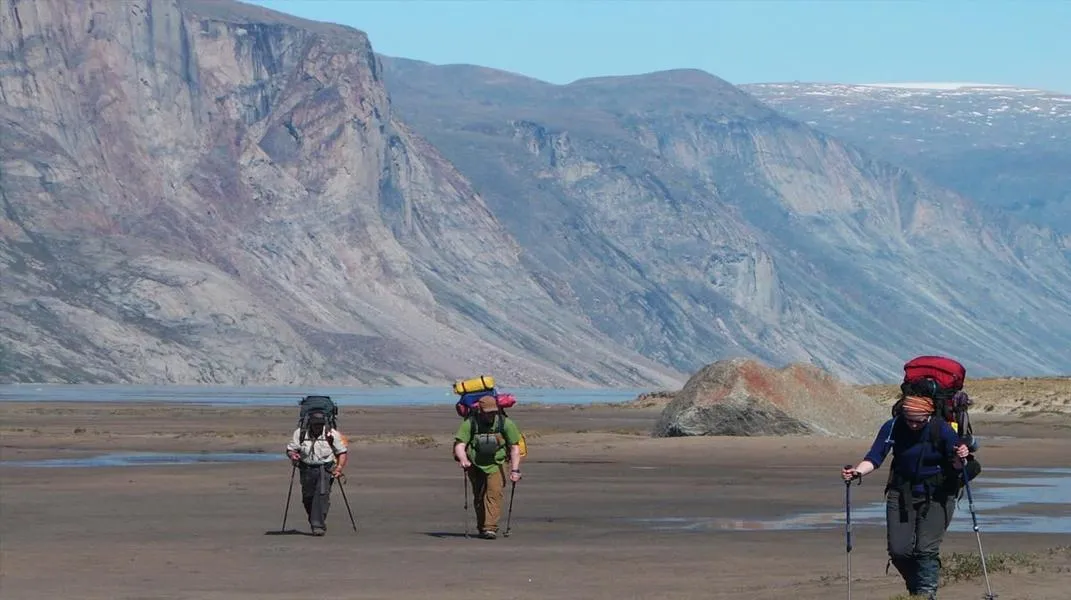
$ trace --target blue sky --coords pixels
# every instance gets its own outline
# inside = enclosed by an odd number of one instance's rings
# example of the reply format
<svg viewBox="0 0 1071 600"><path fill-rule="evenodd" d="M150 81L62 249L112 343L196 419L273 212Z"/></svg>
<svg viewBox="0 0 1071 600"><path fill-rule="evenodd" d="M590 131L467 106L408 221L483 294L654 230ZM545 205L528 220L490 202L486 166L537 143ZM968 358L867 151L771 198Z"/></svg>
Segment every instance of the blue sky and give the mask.
<svg viewBox="0 0 1071 600"><path fill-rule="evenodd" d="M1071 0L966 1L960 0L900 1L854 0L826 1L636 0L246 0L259 5L306 18L343 24L366 31L376 52L435 63L467 63L508 70L558 84L593 76L634 74L674 68L699 68L736 84L792 80L855 83L920 82L967 82L1018 85L1071 93Z"/></svg>

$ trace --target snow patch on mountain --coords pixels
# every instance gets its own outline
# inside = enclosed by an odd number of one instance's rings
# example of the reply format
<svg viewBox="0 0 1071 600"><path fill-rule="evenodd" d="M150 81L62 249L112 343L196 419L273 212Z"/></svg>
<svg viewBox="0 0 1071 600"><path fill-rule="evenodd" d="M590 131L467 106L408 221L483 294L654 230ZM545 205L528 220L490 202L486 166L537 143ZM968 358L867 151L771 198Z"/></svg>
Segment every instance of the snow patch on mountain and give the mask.
<svg viewBox="0 0 1071 600"><path fill-rule="evenodd" d="M998 84L957 82L905 82L901 83L875 83L859 84L868 87L893 88L913 89L936 90L956 90L966 88L995 88L1020 89L1013 86Z"/></svg>

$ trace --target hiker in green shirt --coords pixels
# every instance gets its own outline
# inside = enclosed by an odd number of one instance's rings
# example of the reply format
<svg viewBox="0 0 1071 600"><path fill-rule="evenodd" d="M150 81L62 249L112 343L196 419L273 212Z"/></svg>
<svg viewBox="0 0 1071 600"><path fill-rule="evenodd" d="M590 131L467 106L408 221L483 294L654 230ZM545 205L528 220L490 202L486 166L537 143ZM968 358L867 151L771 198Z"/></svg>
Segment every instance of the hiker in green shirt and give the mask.
<svg viewBox="0 0 1071 600"><path fill-rule="evenodd" d="M504 490L506 480L505 463L509 460L509 480L515 483L521 479L521 433L515 422L500 412L496 398L490 394L480 398L477 404L478 412L461 422L455 436L454 455L467 474L472 486L479 536L485 539L497 538L498 523L502 510Z"/></svg>

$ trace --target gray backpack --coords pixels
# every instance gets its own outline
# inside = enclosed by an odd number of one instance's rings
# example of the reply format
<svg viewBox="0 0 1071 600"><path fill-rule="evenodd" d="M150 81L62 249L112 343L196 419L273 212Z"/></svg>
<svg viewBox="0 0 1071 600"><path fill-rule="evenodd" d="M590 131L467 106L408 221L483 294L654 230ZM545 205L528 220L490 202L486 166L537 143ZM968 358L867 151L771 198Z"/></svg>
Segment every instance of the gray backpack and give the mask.
<svg viewBox="0 0 1071 600"><path fill-rule="evenodd" d="M496 418L495 423L489 431L484 433L478 433L479 429L475 416L469 417L469 421L472 434L472 438L469 444L473 449L475 456L475 463L488 464L494 461L494 457L498 450L505 446L505 442L500 442L498 436L504 436L504 416L500 413Z"/></svg>

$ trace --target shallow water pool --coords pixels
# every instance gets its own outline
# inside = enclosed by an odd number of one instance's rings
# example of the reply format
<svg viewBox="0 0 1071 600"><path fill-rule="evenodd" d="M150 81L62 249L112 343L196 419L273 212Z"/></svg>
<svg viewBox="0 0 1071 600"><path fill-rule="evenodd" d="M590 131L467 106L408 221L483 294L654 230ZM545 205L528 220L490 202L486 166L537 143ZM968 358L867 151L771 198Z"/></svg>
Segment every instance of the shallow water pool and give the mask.
<svg viewBox="0 0 1071 600"><path fill-rule="evenodd" d="M1046 533L1071 534L1071 469L1063 468L1039 469L1006 469L988 468L971 486L980 532ZM812 530L844 527L845 515L843 505L836 511L801 513L779 519L741 519L710 517L686 517L629 519L657 530L695 531L716 530ZM852 526L885 526L885 501L861 503L857 500L861 496L853 486ZM968 499L965 492L960 500L949 531L972 532L973 528ZM1028 504L1047 514L1032 514L1022 510ZM1025 476L1001 477L1002 473L1017 473ZM873 497L873 491L868 491L867 498Z"/></svg>
<svg viewBox="0 0 1071 600"><path fill-rule="evenodd" d="M52 467L101 467L134 466L185 465L201 463L223 463L273 461L288 460L286 456L281 454L263 453L147 453L114 453L74 458L61 458L0 462L0 466L29 467L37 468Z"/></svg>

